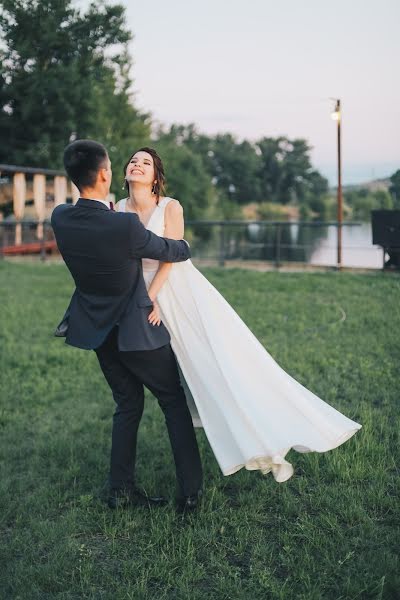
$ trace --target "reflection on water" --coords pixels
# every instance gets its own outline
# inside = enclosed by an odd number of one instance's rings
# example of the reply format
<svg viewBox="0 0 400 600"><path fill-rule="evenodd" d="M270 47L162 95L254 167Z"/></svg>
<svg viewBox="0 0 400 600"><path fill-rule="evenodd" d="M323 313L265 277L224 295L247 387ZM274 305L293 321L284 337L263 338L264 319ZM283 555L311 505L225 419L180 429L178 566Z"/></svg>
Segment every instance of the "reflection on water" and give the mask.
<svg viewBox="0 0 400 600"><path fill-rule="evenodd" d="M358 226L343 226L342 231L342 262L343 266L361 267L382 268L383 262L383 253L381 248L372 245L372 229L371 224L365 223ZM329 226L325 228L325 236L315 248L309 262L316 265L328 265L335 264L336 258L337 230L335 226Z"/></svg>
<svg viewBox="0 0 400 600"><path fill-rule="evenodd" d="M304 262L315 265L336 266L337 248L337 228L333 225L322 225L290 223L280 225L252 223L236 225L216 226L193 224L192 228L195 238L192 244L192 254L194 258L206 258L215 259L220 256L222 248L225 259L247 260L288 261ZM372 231L369 223L358 225L342 225L342 264L346 266L378 268L382 267L382 249L372 245Z"/></svg>

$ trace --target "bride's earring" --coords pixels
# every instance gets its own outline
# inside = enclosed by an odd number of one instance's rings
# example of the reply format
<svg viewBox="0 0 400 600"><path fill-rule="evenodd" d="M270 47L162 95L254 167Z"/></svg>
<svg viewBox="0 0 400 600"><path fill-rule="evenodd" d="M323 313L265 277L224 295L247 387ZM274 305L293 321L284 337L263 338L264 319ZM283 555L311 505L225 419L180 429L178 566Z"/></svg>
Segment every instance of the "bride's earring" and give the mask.
<svg viewBox="0 0 400 600"><path fill-rule="evenodd" d="M126 179L125 178L121 189L124 190L126 189L127 183Z"/></svg>
<svg viewBox="0 0 400 600"><path fill-rule="evenodd" d="M155 194L156 186L157 181L156 180L153 184L152 188L152 192L150 193Z"/></svg>

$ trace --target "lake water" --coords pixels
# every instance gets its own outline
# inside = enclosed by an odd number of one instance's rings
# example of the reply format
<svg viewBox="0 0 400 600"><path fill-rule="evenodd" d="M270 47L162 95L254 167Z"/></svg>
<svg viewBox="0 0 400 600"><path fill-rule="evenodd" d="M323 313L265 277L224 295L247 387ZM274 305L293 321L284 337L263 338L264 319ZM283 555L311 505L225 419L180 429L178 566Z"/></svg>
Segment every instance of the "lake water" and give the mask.
<svg viewBox="0 0 400 600"><path fill-rule="evenodd" d="M191 246L193 258L208 258L217 259L223 247L225 259L248 260L259 260L276 261L278 252L280 261L284 262L293 261L324 266L336 266L337 246L337 228L333 225L324 225L289 223L281 225L279 233L275 224L248 224L232 225L224 226L222 237L220 226L203 226L196 225L193 230L196 234ZM372 230L370 222L359 225L342 225L342 265L350 267L381 268L383 263L382 249L372 245Z"/></svg>
<svg viewBox="0 0 400 600"><path fill-rule="evenodd" d="M383 262L383 252L380 247L372 245L372 228L370 223L364 223L359 226L344 226L342 232L342 263L344 266L357 267L382 268ZM317 265L328 265L335 264L337 252L336 248L337 240L337 231L335 226L328 226L324 232L324 238L317 241L310 258L309 263Z"/></svg>

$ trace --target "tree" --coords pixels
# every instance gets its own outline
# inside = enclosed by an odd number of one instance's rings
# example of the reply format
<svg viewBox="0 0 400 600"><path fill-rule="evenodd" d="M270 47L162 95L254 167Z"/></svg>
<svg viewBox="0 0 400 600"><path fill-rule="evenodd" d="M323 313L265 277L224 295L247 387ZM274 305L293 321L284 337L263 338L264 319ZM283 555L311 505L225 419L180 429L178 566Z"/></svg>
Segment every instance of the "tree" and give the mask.
<svg viewBox="0 0 400 600"><path fill-rule="evenodd" d="M352 216L356 219L360 219L365 221L369 221L371 216L371 210L378 209L389 209L393 208L393 201L389 192L384 190L371 191L366 188L359 188L357 189L349 190L345 192L344 197L346 202L352 210Z"/></svg>
<svg viewBox="0 0 400 600"><path fill-rule="evenodd" d="M260 201L261 197L260 192L260 183L258 175L260 164L260 160L253 145L247 141L239 142L230 134L219 134L212 139L207 153L206 160L207 167L214 184L221 197L228 198L232 203L243 204Z"/></svg>
<svg viewBox="0 0 400 600"><path fill-rule="evenodd" d="M205 169L201 156L192 151L189 145L183 143L177 144L175 139L168 133L164 137L161 131L159 131L157 140L152 144L160 155L163 161L165 169L168 195L177 198L183 205L185 212L185 219L200 219L204 217L212 199L213 191L210 178Z"/></svg>
<svg viewBox="0 0 400 600"><path fill-rule="evenodd" d="M205 135L198 132L194 124L185 126L174 124L167 130L161 127L157 133L157 137L176 146L189 148L193 155L201 158L202 168L214 191L211 195L214 206L213 217L230 217L239 216L240 210L239 205L246 203L258 201L260 197L260 184L258 174L260 163L254 145L247 141L239 142L230 134L220 134L214 137Z"/></svg>
<svg viewBox="0 0 400 600"><path fill-rule="evenodd" d="M391 184L389 188L389 192L392 196L393 200L394 208L399 209L400 209L400 170L399 168L390 178L390 180Z"/></svg>
<svg viewBox="0 0 400 600"><path fill-rule="evenodd" d="M129 74L131 61L126 48L132 34L126 29L124 7L120 5L109 5L105 2L92 3L84 14L75 9L71 0L2 0L0 15L0 33L4 48L1 52L0 91L0 161L33 166L58 168L62 166L63 147L74 137L90 137L107 144L112 160L124 161L132 146L141 144L149 135L148 116L140 114L133 106L130 92L131 82Z"/></svg>
<svg viewBox="0 0 400 600"><path fill-rule="evenodd" d="M262 190L265 199L284 204L292 203L296 204L307 203L310 199L314 199L321 194L326 192L328 188L327 181L312 167L309 154L311 149L306 140L300 139L290 140L285 137L263 138L256 143L260 151L262 164L260 175Z"/></svg>

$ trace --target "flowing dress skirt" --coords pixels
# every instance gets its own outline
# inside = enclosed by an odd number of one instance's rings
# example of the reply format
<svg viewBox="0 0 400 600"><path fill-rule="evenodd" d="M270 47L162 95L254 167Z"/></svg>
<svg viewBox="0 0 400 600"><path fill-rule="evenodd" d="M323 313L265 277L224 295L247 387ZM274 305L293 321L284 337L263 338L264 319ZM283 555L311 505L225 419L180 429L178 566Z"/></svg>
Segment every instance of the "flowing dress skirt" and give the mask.
<svg viewBox="0 0 400 600"><path fill-rule="evenodd" d="M224 475L230 475L242 468L271 472L277 482L284 482L292 476L294 467L284 458L291 448L299 452L324 452L335 448L350 438L361 426L332 407L295 380L279 366L224 298L189 260L172 266L168 279L158 294L162 319L171 336L171 344L198 413L193 415L195 426L199 417L215 456ZM155 272L144 271L146 285L150 284Z"/></svg>

